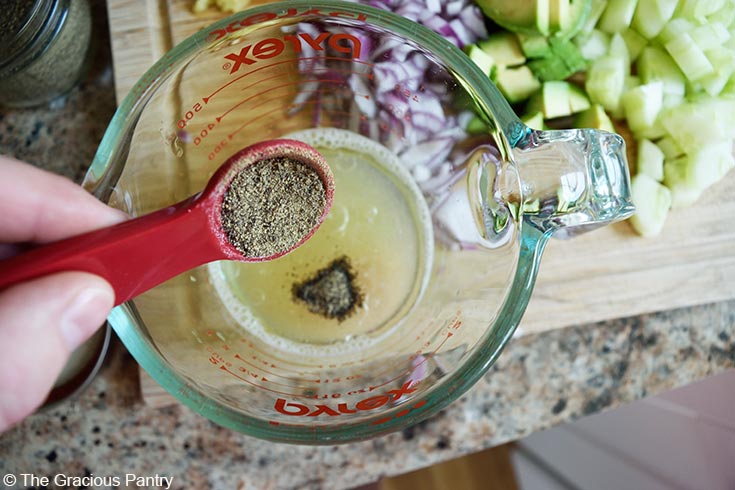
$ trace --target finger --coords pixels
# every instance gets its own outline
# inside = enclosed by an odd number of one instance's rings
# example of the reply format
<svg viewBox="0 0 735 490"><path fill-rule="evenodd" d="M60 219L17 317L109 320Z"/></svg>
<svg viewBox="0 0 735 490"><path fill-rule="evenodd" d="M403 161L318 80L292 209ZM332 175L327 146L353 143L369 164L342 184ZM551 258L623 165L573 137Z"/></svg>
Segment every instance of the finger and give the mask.
<svg viewBox="0 0 735 490"><path fill-rule="evenodd" d="M12 243L25 242L49 242L113 224L125 220L127 215L102 203L70 180L7 157L0 156L0 209L4 210L0 215L0 242Z"/></svg>
<svg viewBox="0 0 735 490"><path fill-rule="evenodd" d="M36 410L46 397L71 352L98 329L104 322L114 302L114 293L110 285L102 279L91 274L79 272L66 272L48 276L21 284L5 290L0 296L0 432Z"/></svg>

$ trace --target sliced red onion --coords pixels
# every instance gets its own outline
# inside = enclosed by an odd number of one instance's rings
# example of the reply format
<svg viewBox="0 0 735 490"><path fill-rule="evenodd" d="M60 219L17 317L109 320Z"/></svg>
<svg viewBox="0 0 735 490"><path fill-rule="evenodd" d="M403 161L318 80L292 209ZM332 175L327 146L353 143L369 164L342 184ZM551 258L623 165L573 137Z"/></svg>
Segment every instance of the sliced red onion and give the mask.
<svg viewBox="0 0 735 490"><path fill-rule="evenodd" d="M466 0L449 0L445 5L444 11L446 16L453 17L459 15L463 8Z"/></svg>
<svg viewBox="0 0 735 490"><path fill-rule="evenodd" d="M486 38L488 34L484 19L477 6L475 5L467 5L460 13L458 17L464 26L473 36L473 40L469 44L473 43L479 38Z"/></svg>

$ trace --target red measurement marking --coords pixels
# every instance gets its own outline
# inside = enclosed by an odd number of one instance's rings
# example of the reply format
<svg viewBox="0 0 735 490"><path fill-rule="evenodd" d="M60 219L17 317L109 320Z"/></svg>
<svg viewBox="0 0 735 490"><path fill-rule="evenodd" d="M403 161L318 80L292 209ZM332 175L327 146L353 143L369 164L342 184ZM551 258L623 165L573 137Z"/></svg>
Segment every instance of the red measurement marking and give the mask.
<svg viewBox="0 0 735 490"><path fill-rule="evenodd" d="M256 364L250 362L245 359L238 354L235 354L234 357L243 363L247 365L257 369L268 375L287 379L291 379L291 377L275 373L276 372L269 371ZM301 380L304 381L313 382L317 383L321 380L308 379L310 380ZM303 374L296 371L287 371L297 374ZM275 365L271 364L271 367L276 367Z"/></svg>
<svg viewBox="0 0 735 490"><path fill-rule="evenodd" d="M452 332L448 332L447 331L446 336L441 342L434 350L432 353L432 354L436 354L441 347L448 341L450 337L454 335Z"/></svg>
<svg viewBox="0 0 735 490"><path fill-rule="evenodd" d="M218 123L228 114L243 104L253 99L269 94L278 89L302 84L303 83L317 82L332 83L340 83L344 80L333 80L311 79L295 82L290 82L270 87L266 90L247 97L231 107L220 116L216 117ZM263 104L257 104L259 105L252 106L251 109L259 106ZM267 99L264 103L272 100L274 99Z"/></svg>
<svg viewBox="0 0 735 490"><path fill-rule="evenodd" d="M301 398L305 398L307 395L289 393L268 388L260 384L256 384L249 380L240 376L236 373L230 370L225 366L220 366L219 369L228 373L234 377L238 379L259 389L261 389L278 394L293 397Z"/></svg>
<svg viewBox="0 0 735 490"><path fill-rule="evenodd" d="M228 135L229 139L233 139L234 135L242 130L246 127L255 122L269 115L282 110L285 108L278 107L246 122ZM301 104L292 104L285 107L287 109L301 107L308 105L313 105L319 103L319 101L308 101ZM352 112L342 111L330 111L324 110L323 112L326 114L331 114L352 115Z"/></svg>
<svg viewBox="0 0 735 490"><path fill-rule="evenodd" d="M315 56L315 57L290 58L259 67L251 71L237 77L229 81L218 88L208 96L202 98L205 104L214 96L227 87L248 76L265 69L289 63L297 62L301 60L317 60L322 59L329 60L346 61L358 63L372 68L375 64L348 58ZM372 73L368 73L366 76L370 79L374 77ZM360 74L362 73L356 72L354 72Z"/></svg>

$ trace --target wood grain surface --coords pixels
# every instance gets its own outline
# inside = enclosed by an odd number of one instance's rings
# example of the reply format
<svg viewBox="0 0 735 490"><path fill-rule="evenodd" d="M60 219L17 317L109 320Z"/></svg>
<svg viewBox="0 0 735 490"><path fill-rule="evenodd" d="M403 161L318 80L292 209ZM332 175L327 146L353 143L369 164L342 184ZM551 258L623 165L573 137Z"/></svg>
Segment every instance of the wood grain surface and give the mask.
<svg viewBox="0 0 735 490"><path fill-rule="evenodd" d="M645 239L635 235L627 223L621 223L568 240L552 240L544 255L535 290L519 332L525 334L569 326L735 298L735 171L731 173L691 208L672 211L661 236ZM197 16L190 11L192 0L108 0L110 26L117 97L119 102L140 76L170 48L198 30L225 16L213 9ZM156 397L160 389L153 383L144 382L142 387Z"/></svg>

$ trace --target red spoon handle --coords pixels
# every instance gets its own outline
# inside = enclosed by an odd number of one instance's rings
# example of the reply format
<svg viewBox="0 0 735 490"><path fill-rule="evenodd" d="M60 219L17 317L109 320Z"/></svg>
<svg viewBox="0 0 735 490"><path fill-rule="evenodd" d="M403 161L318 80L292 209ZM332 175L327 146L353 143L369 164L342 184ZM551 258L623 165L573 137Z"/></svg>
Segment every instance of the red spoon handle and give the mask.
<svg viewBox="0 0 735 490"><path fill-rule="evenodd" d="M206 210L189 199L178 204L120 224L42 246L0 262L0 290L17 283L47 274L63 271L85 271L104 277L113 287L116 294L116 306L180 273L205 263L224 257L216 237L209 231Z"/></svg>

